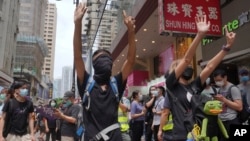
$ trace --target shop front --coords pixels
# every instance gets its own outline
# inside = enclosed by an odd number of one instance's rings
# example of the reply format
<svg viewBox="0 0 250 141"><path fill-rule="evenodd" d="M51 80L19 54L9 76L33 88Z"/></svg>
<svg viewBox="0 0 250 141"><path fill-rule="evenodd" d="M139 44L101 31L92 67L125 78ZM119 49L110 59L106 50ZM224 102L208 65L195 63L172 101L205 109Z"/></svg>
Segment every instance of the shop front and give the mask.
<svg viewBox="0 0 250 141"><path fill-rule="evenodd" d="M250 61L250 42L249 38L250 24L250 11L249 4L250 6L250 1L246 0L242 0L244 1L233 1L222 9L221 8L222 18L222 25L227 25L229 31L232 31L236 33L236 38L234 43L233 46L230 51L225 57L223 61L224 64L228 64L231 68L234 68L234 69L233 73L230 73L231 77L237 78L238 74L237 73L237 69L238 69L244 66L249 68L250 66L249 59ZM200 65L205 66L210 59L221 50L222 44L223 46L226 42L224 29L222 29L222 37L216 40L210 39L203 39L202 44L202 53L203 59L202 57L203 62ZM236 66L238 68L236 69L235 68ZM237 83L237 81L234 82Z"/></svg>

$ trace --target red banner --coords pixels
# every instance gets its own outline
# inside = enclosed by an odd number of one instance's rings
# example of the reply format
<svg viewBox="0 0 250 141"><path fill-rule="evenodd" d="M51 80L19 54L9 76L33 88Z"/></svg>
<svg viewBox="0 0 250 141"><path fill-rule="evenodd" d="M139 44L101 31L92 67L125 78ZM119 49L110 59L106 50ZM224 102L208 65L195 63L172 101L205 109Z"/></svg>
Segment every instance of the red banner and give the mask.
<svg viewBox="0 0 250 141"><path fill-rule="evenodd" d="M191 34L196 34L197 32L195 20L195 16L204 14L207 16L207 20L211 23L210 29L207 34L207 35L214 36L221 36L222 32L221 21L220 0L163 0L164 25L164 32L184 33Z"/></svg>

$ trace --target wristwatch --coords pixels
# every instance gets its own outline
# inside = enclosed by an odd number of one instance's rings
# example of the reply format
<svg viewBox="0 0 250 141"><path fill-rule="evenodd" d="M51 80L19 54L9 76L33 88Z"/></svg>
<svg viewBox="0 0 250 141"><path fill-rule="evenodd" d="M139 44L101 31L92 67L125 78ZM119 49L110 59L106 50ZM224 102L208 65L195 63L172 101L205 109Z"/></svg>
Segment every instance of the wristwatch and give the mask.
<svg viewBox="0 0 250 141"><path fill-rule="evenodd" d="M222 48L223 51L229 52L230 50L230 48L225 45L223 45Z"/></svg>

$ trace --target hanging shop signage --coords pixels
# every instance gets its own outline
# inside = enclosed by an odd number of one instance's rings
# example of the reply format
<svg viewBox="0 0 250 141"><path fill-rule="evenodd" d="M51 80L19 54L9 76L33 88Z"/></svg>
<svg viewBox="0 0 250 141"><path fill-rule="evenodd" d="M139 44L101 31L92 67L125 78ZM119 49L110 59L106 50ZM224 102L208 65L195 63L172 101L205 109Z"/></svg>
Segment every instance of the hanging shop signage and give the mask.
<svg viewBox="0 0 250 141"><path fill-rule="evenodd" d="M163 4L159 1L158 0L159 9L158 11L159 15L163 15L163 17L159 18L159 20L160 24L164 24L159 26L161 31L159 32L176 33L196 34L197 32L195 20L195 16L197 15L201 15L205 14L207 17L208 21L210 21L211 25L207 35L212 36L221 36L222 32L221 27L221 16L220 5L220 1L214 0L163 0Z"/></svg>

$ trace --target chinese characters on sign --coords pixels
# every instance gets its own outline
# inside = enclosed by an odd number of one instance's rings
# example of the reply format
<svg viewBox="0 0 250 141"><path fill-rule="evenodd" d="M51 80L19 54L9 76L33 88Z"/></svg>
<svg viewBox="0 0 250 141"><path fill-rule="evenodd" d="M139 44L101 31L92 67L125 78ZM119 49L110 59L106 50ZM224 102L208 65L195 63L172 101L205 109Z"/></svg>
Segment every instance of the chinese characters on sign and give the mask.
<svg viewBox="0 0 250 141"><path fill-rule="evenodd" d="M163 6L164 24L164 28L165 32L185 33L190 34L194 34L197 32L195 20L195 16L198 15L198 16L203 14L207 15L207 19L211 24L209 32L208 30L208 35L213 36L221 36L222 31L221 24L220 2L221 1L209 0L177 0L179 1L173 0L164 0Z"/></svg>

